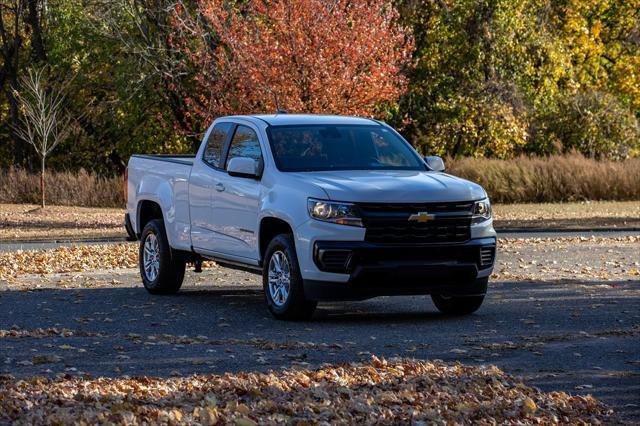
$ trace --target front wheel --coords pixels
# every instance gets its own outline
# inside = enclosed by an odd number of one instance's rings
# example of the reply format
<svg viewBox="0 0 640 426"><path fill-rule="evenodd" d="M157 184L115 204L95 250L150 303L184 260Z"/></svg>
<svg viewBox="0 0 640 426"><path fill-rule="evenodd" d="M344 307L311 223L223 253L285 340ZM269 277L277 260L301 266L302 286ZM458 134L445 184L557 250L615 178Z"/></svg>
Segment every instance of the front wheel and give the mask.
<svg viewBox="0 0 640 426"><path fill-rule="evenodd" d="M431 297L434 304L438 310L447 315L468 315L478 310L482 304L485 297L484 295L472 296L449 296L434 294L432 294ZM486 289L488 279L486 278L476 280L476 283L483 284Z"/></svg>
<svg viewBox="0 0 640 426"><path fill-rule="evenodd" d="M139 259L140 273L145 287L151 294L172 294L177 292L181 286L185 275L186 262L173 254L167 239L164 225L161 220L156 219L151 221L145 226L141 236L141 240L139 250Z"/></svg>
<svg viewBox="0 0 640 426"><path fill-rule="evenodd" d="M438 295L431 295L433 302L438 309L440 311L445 314L458 316L471 314L472 313L479 309L483 302L484 296L451 297L449 297Z"/></svg>
<svg viewBox="0 0 640 426"><path fill-rule="evenodd" d="M275 237L270 243L266 250L263 269L263 286L267 305L273 316L279 319L288 319L292 320L309 319L314 313L317 303L306 299L304 295L303 282L299 267L292 235L282 234Z"/></svg>

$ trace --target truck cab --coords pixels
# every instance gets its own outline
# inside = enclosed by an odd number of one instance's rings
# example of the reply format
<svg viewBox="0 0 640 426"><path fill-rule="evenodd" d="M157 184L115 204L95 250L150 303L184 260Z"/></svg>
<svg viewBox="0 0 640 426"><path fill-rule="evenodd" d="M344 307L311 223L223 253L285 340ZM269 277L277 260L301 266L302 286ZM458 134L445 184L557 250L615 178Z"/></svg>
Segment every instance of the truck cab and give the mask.
<svg viewBox="0 0 640 426"><path fill-rule="evenodd" d="M446 174L440 157L421 157L399 133L381 121L357 117L279 114L221 117L210 125L195 156L133 155L129 162L127 184L127 221L133 234L140 240L140 268L143 285L152 293L174 293L180 288L187 263L211 259L225 266L240 268L262 274L267 306L274 316L287 319L310 318L319 300L359 300L382 295L430 294L437 308L449 314L468 314L481 307L496 254L496 235L492 225L491 207L485 191L477 184Z"/></svg>

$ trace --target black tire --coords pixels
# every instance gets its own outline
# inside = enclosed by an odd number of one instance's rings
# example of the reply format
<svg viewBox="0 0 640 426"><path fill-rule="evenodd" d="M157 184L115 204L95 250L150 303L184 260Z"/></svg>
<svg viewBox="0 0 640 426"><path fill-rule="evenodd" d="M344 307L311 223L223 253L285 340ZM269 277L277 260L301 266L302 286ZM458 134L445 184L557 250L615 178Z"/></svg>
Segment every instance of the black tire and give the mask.
<svg viewBox="0 0 640 426"><path fill-rule="evenodd" d="M138 240L137 236L134 231L128 214L126 214L125 217L124 226L127 233L126 241L136 241Z"/></svg>
<svg viewBox="0 0 640 426"><path fill-rule="evenodd" d="M185 260L173 255L172 251L167 239L164 225L162 220L156 219L147 223L141 235L139 250L139 264L140 272L144 286L151 294L173 294L179 291L183 281L185 272L186 264ZM156 274L153 274L145 272L144 258L145 244L149 240L150 245L152 242L154 237L158 247L157 256L159 263Z"/></svg>
<svg viewBox="0 0 640 426"><path fill-rule="evenodd" d="M263 268L263 285L267 307L274 317L278 319L295 320L311 319L318 302L307 300L305 297L302 277L300 271L294 244L293 237L288 234L280 234L273 238L266 250ZM289 268L289 290L284 301L276 302L271 293L269 283L269 270L272 259L278 253L282 253L286 258Z"/></svg>
<svg viewBox="0 0 640 426"><path fill-rule="evenodd" d="M435 294L432 294L431 297L434 304L441 313L448 315L459 316L468 315L478 310L484 301L485 295L467 296L447 296ZM475 284L484 285L486 289L486 286L489 278L477 279Z"/></svg>

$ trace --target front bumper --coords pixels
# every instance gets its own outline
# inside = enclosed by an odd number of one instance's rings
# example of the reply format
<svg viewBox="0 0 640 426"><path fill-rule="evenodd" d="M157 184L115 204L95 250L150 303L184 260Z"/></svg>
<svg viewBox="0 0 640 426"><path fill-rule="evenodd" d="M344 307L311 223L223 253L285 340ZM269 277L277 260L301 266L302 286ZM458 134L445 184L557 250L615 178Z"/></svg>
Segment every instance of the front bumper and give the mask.
<svg viewBox="0 0 640 426"><path fill-rule="evenodd" d="M428 294L432 293L463 296L480 295L486 292L486 278L492 273L496 252L496 237L470 239L467 243L422 245L401 245L379 244L361 241L316 241L313 247L313 260L318 270L328 273L348 274L348 281L341 283L310 279L304 279L305 297L314 300L359 300L382 295L419 294Z"/></svg>

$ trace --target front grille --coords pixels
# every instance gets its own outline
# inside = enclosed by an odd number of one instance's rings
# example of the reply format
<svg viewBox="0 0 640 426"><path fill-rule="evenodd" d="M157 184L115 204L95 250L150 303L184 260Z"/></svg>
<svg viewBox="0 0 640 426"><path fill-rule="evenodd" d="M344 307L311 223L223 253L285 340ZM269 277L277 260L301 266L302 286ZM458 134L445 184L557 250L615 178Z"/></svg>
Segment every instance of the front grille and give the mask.
<svg viewBox="0 0 640 426"><path fill-rule="evenodd" d="M495 249L495 247L487 246L480 248L480 265L481 267L485 266L487 267L492 265L494 261Z"/></svg>
<svg viewBox="0 0 640 426"><path fill-rule="evenodd" d="M365 240L370 242L395 244L402 243L439 243L462 242L470 240L470 228L473 203L404 203L398 204L376 203L360 203L358 207L366 229ZM416 218L421 220L410 220L411 215L420 215Z"/></svg>

